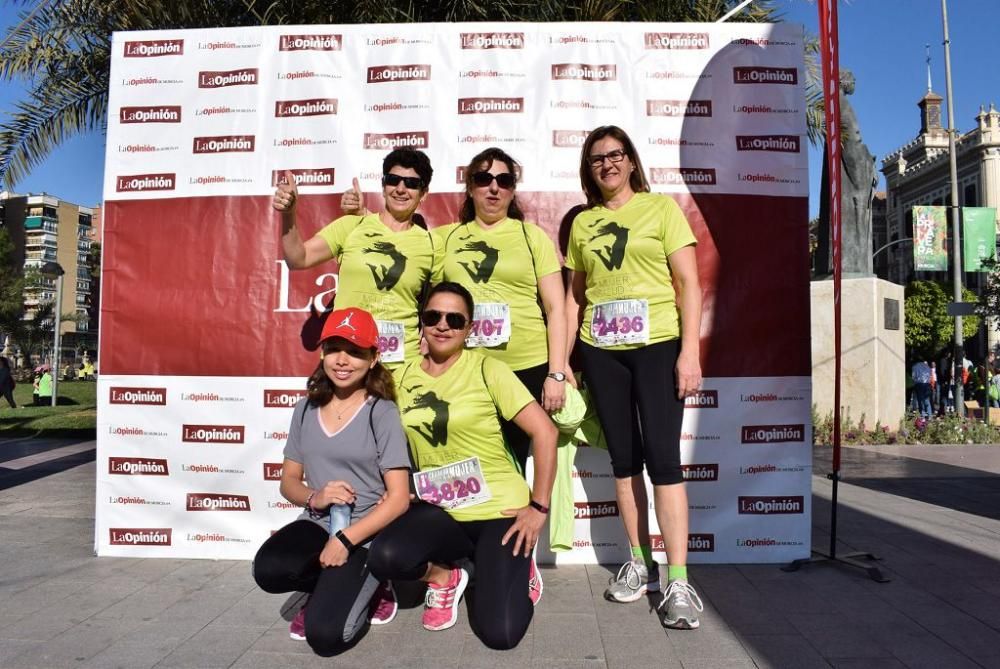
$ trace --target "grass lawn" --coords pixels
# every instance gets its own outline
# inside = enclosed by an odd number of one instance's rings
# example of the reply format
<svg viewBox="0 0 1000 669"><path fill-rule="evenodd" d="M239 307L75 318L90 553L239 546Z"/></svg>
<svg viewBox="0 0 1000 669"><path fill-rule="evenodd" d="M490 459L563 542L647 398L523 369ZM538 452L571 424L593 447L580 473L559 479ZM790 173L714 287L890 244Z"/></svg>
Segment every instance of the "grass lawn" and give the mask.
<svg viewBox="0 0 1000 669"><path fill-rule="evenodd" d="M14 393L18 409L11 409L4 400L0 397L0 438L28 436L94 438L96 433L96 381L59 381L58 386L58 406L32 406L32 387L30 383L18 383Z"/></svg>

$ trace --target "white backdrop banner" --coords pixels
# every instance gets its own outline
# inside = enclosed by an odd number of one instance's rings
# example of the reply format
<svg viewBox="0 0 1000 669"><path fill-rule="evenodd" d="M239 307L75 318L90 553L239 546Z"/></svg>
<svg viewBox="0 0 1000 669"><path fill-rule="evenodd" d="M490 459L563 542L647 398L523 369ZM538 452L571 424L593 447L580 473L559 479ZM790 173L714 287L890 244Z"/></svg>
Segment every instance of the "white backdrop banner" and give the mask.
<svg viewBox="0 0 1000 669"><path fill-rule="evenodd" d="M106 165L99 401L96 547L99 555L250 558L264 539L299 513L279 495L278 482L288 421L317 358L299 343L306 311L336 290L337 265L292 273L283 264L270 195L289 169L301 188L300 227L306 236L339 215L339 196L357 176L372 208L378 207L382 157L395 146L426 150L436 170L422 213L433 227L453 221L461 200L464 164L489 145L504 148L523 165L517 196L528 216L557 240L568 208L583 201L578 177L580 147L589 129L612 122L631 133L654 190L673 194L693 226L704 298L702 344L705 387L686 409L681 447L691 505L691 562L776 562L809 555L811 451L806 139L802 32L800 26L735 24L503 24L403 25L280 27L122 33L114 35ZM627 554L606 451L581 447L575 460L575 548L556 557L558 562L620 562Z"/></svg>

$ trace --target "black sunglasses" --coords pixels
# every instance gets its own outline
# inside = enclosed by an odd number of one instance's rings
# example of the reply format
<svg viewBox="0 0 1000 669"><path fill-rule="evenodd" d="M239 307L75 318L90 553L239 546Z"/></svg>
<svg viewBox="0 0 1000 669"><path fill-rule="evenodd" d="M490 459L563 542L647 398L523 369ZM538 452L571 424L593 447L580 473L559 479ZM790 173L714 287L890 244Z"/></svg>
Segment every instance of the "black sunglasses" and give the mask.
<svg viewBox="0 0 1000 669"><path fill-rule="evenodd" d="M478 187L484 187L488 186L495 180L500 188L507 190L513 189L516 182L515 175L509 172L494 175L486 171L482 171L472 174L472 182Z"/></svg>
<svg viewBox="0 0 1000 669"><path fill-rule="evenodd" d="M420 190L423 188L424 184L423 180L419 177L403 176L391 173L384 175L382 180L383 186L396 187L401 181L407 189Z"/></svg>
<svg viewBox="0 0 1000 669"><path fill-rule="evenodd" d="M459 330L464 329L468 319L464 314L453 312L443 312L436 310L427 309L422 312L420 316L421 323L426 327L432 327L437 325L440 321L443 316L449 328Z"/></svg>

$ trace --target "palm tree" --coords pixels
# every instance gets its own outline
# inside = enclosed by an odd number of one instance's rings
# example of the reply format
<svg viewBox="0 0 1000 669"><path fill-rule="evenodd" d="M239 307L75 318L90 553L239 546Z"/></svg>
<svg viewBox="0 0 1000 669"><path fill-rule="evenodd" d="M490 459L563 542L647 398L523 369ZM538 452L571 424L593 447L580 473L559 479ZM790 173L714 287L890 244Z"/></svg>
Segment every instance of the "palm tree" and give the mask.
<svg viewBox="0 0 1000 669"><path fill-rule="evenodd" d="M252 0L170 0L164 1L110 0L0 0L5 4L35 5L20 12L20 22L9 29L0 46L0 80L27 83L27 92L0 126L0 181L9 190L64 141L80 133L105 129L108 103L111 32L119 31L289 24L379 23L489 21L608 21L707 22L717 20L738 3L734 0L502 0L491 1L453 0L432 3L373 0L275 0L269 4ZM757 0L730 21L772 22L780 19L772 0Z"/></svg>

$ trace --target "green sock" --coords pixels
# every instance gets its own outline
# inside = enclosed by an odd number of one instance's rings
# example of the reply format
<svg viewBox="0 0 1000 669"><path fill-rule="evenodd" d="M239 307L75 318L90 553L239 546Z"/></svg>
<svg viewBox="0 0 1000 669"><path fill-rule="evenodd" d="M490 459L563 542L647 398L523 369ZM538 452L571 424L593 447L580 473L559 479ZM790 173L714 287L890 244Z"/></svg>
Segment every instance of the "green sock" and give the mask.
<svg viewBox="0 0 1000 669"><path fill-rule="evenodd" d="M651 545L642 545L640 546L631 546L631 553L633 558L637 559L641 558L647 567L651 567L653 563Z"/></svg>
<svg viewBox="0 0 1000 669"><path fill-rule="evenodd" d="M687 569L686 565L677 566L675 565L668 565L668 582L673 581L678 579L687 580Z"/></svg>

